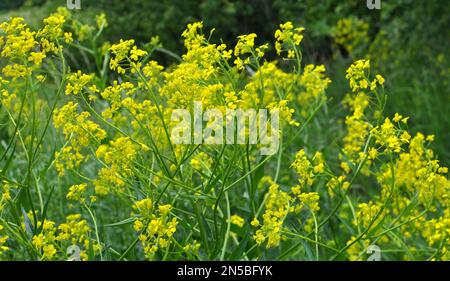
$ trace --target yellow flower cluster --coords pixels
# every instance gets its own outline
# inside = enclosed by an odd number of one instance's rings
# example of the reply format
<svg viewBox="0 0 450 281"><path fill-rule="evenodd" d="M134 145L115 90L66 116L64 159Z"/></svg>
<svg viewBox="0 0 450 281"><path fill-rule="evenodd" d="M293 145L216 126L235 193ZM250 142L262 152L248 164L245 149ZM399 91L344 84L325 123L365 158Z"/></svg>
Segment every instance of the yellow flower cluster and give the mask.
<svg viewBox="0 0 450 281"><path fill-rule="evenodd" d="M325 74L326 69L324 65L320 65L316 66L310 64L306 65L300 78L300 84L302 88L301 92L298 94L297 99L298 104L302 107L300 112L303 117L307 117L311 110L316 106L317 102L321 102L326 100L325 92L327 88L331 81Z"/></svg>
<svg viewBox="0 0 450 281"><path fill-rule="evenodd" d="M255 40L257 35L253 33L250 34L238 36L238 41L234 49L234 54L236 58L234 62L238 69L242 70L247 65L251 63L251 59L253 58L257 60L264 56L264 50L268 48L268 45L266 44L255 48ZM242 55L246 54L250 55L242 59Z"/></svg>
<svg viewBox="0 0 450 281"><path fill-rule="evenodd" d="M4 254L5 252L9 250L9 247L5 245L9 237L7 235L3 235L2 233L4 229L4 227L0 222L0 259Z"/></svg>
<svg viewBox="0 0 450 281"><path fill-rule="evenodd" d="M370 61L366 60L358 60L351 65L347 70L346 77L349 81L350 87L353 93L346 96L344 103L349 106L352 113L346 117L345 123L347 127L347 134L344 138L344 146L342 150L341 158L346 160L340 165L346 173L350 172L351 168L348 163L353 166L365 159L367 153L363 150L367 140L367 137L371 132L373 126L369 121L372 116L366 111L372 97L369 93L373 93L380 103L382 99L377 91L377 85L383 85L385 79L380 75L376 75L372 81L369 80L368 74L370 67ZM370 153L372 159L376 152L372 147Z"/></svg>
<svg viewBox="0 0 450 281"><path fill-rule="evenodd" d="M356 217L357 221L353 221L355 225L360 225L366 228L371 224L376 224L377 219L379 221L381 217L382 219L381 212L381 207L379 202L373 203L375 202L369 202L367 203L360 203L357 207L356 213Z"/></svg>
<svg viewBox="0 0 450 281"><path fill-rule="evenodd" d="M340 176L335 176L333 175L327 183L326 186L328 190L328 192L330 196L334 196L335 193L339 193L339 191L347 191L350 186L350 184L346 179L346 177L342 175Z"/></svg>
<svg viewBox="0 0 450 281"><path fill-rule="evenodd" d="M66 222L61 224L57 228L54 222L50 220L38 221L37 224L37 228L41 230L39 234L35 234L32 238L32 244L40 254L42 260L48 260L57 259L57 256L66 257L66 248L72 245L76 246L80 248L80 258L83 260L87 260L89 256L87 251L91 249L94 253L100 251L100 246L89 238L90 228L86 220L81 219L80 213L66 216Z"/></svg>
<svg viewBox="0 0 450 281"><path fill-rule="evenodd" d="M30 31L30 30L24 22L24 19L19 17L13 17L8 21L0 24L0 30L6 35L2 35L0 43L1 42L3 47L1 53L2 57L10 58L11 60L16 59L23 59L29 57L32 53L36 55L37 54L31 51L36 47L37 43L35 39L35 32Z"/></svg>
<svg viewBox="0 0 450 281"><path fill-rule="evenodd" d="M121 39L119 43L112 45L109 49L114 56L110 61L110 68L116 71L120 74L125 74L127 68L131 67L131 72L133 73L140 69L142 65L139 61L141 57L147 55L146 51L138 49L134 44L134 40L127 40L125 41Z"/></svg>
<svg viewBox="0 0 450 281"><path fill-rule="evenodd" d="M56 237L56 231L55 222L47 220L42 221L44 222L38 222L39 227L42 223L42 229L41 233L33 236L32 241L32 245L39 251L41 255L43 260L50 260L54 257L57 252L55 245Z"/></svg>
<svg viewBox="0 0 450 281"><path fill-rule="evenodd" d="M127 101L123 100L123 92L127 96L132 96L136 89L132 83L126 82L119 84L118 81L114 81L112 86L107 87L100 93L101 97L109 103L109 107L102 112L102 116L107 119L112 119L116 111L120 109L122 105L127 105L128 99Z"/></svg>
<svg viewBox="0 0 450 281"><path fill-rule="evenodd" d="M7 181L3 180L4 181L0 182L0 190L1 194L0 203L0 211L2 211L9 200L10 201L12 198L11 191L15 189L16 187L15 185Z"/></svg>
<svg viewBox="0 0 450 281"><path fill-rule="evenodd" d="M353 92L363 91L368 89L372 90L376 90L377 85L384 85L384 78L380 75L376 75L374 80L370 81L367 73L370 68L370 60L358 60L349 67L346 72L346 77L349 81L350 86Z"/></svg>
<svg viewBox="0 0 450 281"><path fill-rule="evenodd" d="M378 243L397 249L415 243L405 254L410 258L432 258L437 260L449 258L450 187L447 168L443 167L429 147L434 138L420 133L411 136L407 128L408 118L397 113L387 118L382 113L386 100L383 76L370 73L370 60L356 60L346 71L350 90L342 102L349 111L343 122L343 139L336 138L336 147L309 141L316 131L321 129L328 114L326 90L331 83L324 65L302 65L300 47L304 30L287 21L275 33L275 50L280 55L286 52L283 63L266 60L267 45L257 46L257 34L239 35L236 45L214 44L204 35L202 22L189 24L182 35L187 51L177 63L165 68L150 58L152 48L160 45L155 38L141 49L131 40L121 40L116 44L97 44L94 29L100 31L108 25L104 14L96 18L97 27L74 22L65 8L45 19L43 29L32 31L19 17L0 24L0 40L2 64L0 83L1 104L4 108L6 145L0 190L0 257L22 257L21 251L41 260L69 260L68 246L80 247L80 259L103 258L103 244L108 257L159 259L202 259L215 257L222 248L221 258L231 257L236 251L228 244L245 245L249 249L238 258L249 259L263 258L273 248L304 244L297 252L306 251L320 259L336 251L336 258L362 259L369 244ZM223 114L230 109L264 109L280 111L282 136L295 138L282 139L282 151L272 157L262 157L252 145L173 144L169 130L177 123L170 118L175 109L186 109L192 115L195 102L201 102L203 109L216 109ZM353 53L363 44L366 27L361 21L343 20L335 33L336 41ZM91 48L98 68L91 74L78 71L70 73L65 57L68 52L62 42L82 50ZM57 172L60 178L53 179L57 186L58 198L66 198L57 207L87 210L86 214L68 215L50 204L45 219L41 217L48 194L49 177ZM110 232L98 234L111 228L100 225L106 222L125 235L136 236L141 245L130 251L134 245L109 245L118 241ZM57 99L48 104L37 91L60 78ZM24 206L32 206L19 222L11 215ZM92 231L84 215L92 217L96 239L90 238ZM55 136L51 124L62 133ZM295 71L289 71L292 62L295 58ZM36 204L22 204L22 194L24 199ZM84 46L92 38L94 47ZM246 232L247 222L254 228ZM29 175L22 180L17 173ZM40 145L48 141L55 141L50 145ZM330 234L341 233L336 239ZM48 122L40 122L42 115ZM316 251L306 250L311 245Z"/></svg>
<svg viewBox="0 0 450 281"><path fill-rule="evenodd" d="M76 95L82 92L86 86L87 85L91 82L94 77L93 73L89 75L88 74L84 74L80 71L76 72L78 73L73 73L67 76L68 83L66 87L66 93L67 95L72 94ZM95 92L97 91L94 84L93 86L92 86L88 88L92 89L94 93Z"/></svg>
<svg viewBox="0 0 450 281"><path fill-rule="evenodd" d="M101 141L106 137L106 133L99 125L88 119L91 115L87 112L78 113L78 103L70 102L55 111L53 118L55 128L61 128L67 140L67 144L60 151L56 153L56 160L55 165L60 175L63 175L65 170L70 170L80 165L84 158L81 149L92 144Z"/></svg>
<svg viewBox="0 0 450 281"><path fill-rule="evenodd" d="M3 67L2 72L5 77L10 77L14 80L30 75L33 69L39 67L46 56L45 52L40 52L36 51L38 44L36 40L36 32L30 30L30 28L24 23L24 19L19 17L13 17L8 21L0 24L0 33L4 33L4 35L0 35L0 46L2 46L0 55L8 59L8 63ZM32 62L31 66L28 62Z"/></svg>
<svg viewBox="0 0 450 281"><path fill-rule="evenodd" d="M310 192L306 193L302 193L298 194L298 197L301 203L298 207L299 210L305 206L311 210L312 212L316 212L320 210L319 203L320 196L319 196L318 192Z"/></svg>
<svg viewBox="0 0 450 281"><path fill-rule="evenodd" d="M81 214L74 214L66 216L66 222L59 225L58 228L59 233L56 237L56 241L66 241L72 245L80 245L82 250L79 252L81 260L88 260L88 252L90 249L94 253L101 251L101 247L98 243L94 242L89 238L89 234L91 230L86 220L81 219Z"/></svg>
<svg viewBox="0 0 450 281"><path fill-rule="evenodd" d="M132 174L132 165L137 153L138 146L131 141L128 137L120 137L110 141L110 144L104 144L98 147L96 154L97 158L103 160L106 167L101 168L98 174L98 178L94 182L95 192L100 195L107 195L111 190L120 191L125 184L126 178Z"/></svg>
<svg viewBox="0 0 450 281"><path fill-rule="evenodd" d="M372 92L377 99L381 99L376 87L383 84L385 79L380 75L376 75L374 80L370 81L367 74L370 66L369 61L357 61L348 70L347 77L350 81L350 85L356 96L345 101L353 111L353 115L347 117L348 134L344 140L344 152L346 156L353 155L352 165L368 158L367 164L362 169L368 172L371 161L386 156L391 159L390 163L384 164L374 172L381 189L378 201L371 201L358 204L355 213L354 224L363 229L374 229L378 233L382 233L379 227L386 223L386 218L393 216L401 226L402 235L407 239L419 239L419 235L425 239L430 247L440 242L443 246L436 254L436 259L445 259L448 255L448 248L445 244L448 239L448 230L450 182L444 175L449 172L446 167L441 167L432 150L426 147L434 138L433 134L427 137L420 133L412 137L405 128L409 117L405 117L397 113L391 118L381 119L375 112L374 116L378 121L378 125L373 125L370 121L370 115L365 112L368 107L370 97L366 91ZM346 251L351 259L361 259L365 250L362 245L371 242L366 238L356 244L354 235L348 242L349 247ZM345 180L344 176L332 178L333 186L339 185ZM390 236L379 234L380 243L388 243ZM432 218L427 218L421 210L425 210L429 214L433 213ZM347 168L346 173L350 172L350 166L340 165Z"/></svg>
<svg viewBox="0 0 450 281"><path fill-rule="evenodd" d="M184 43L186 47L188 50L200 47L203 43L205 39L204 35L202 34L203 22L197 22L189 24L188 24L186 29L181 35L184 39Z"/></svg>
<svg viewBox="0 0 450 281"><path fill-rule="evenodd" d="M279 185L270 180L270 184L265 204L265 211L263 215L263 223L255 233L254 238L257 244L260 245L266 241L267 241L266 248L271 248L277 246L283 238L282 231L282 226L285 219L291 210L290 205L291 198L288 193L280 189ZM252 225L259 225L259 223L253 222Z"/></svg>
<svg viewBox="0 0 450 281"><path fill-rule="evenodd" d="M77 201L81 203L85 202L85 197L84 197L86 189L87 189L87 184L81 184L77 185L72 185L69 189L68 193L67 193L66 197L68 200L72 200Z"/></svg>
<svg viewBox="0 0 450 281"><path fill-rule="evenodd" d="M389 118L386 118L383 124L372 129L371 132L376 138L376 143L384 147L387 152L392 151L399 153L403 144L408 143L411 137L407 131L397 129L394 125ZM396 119L397 116L393 118Z"/></svg>
<svg viewBox="0 0 450 281"><path fill-rule="evenodd" d="M296 172L298 176L298 180L300 184L300 188L303 188L312 186L314 182L314 178L319 174L324 172L325 168L325 165L322 154L319 151L315 154L312 161L309 160L307 156L305 151L302 149L297 152L295 159L291 166Z"/></svg>
<svg viewBox="0 0 450 281"><path fill-rule="evenodd" d="M362 20L355 17L348 17L350 18L339 19L337 23L332 32L334 39L337 44L342 45L352 56L357 49L363 48L368 45L369 40L368 31L369 25Z"/></svg>
<svg viewBox="0 0 450 281"><path fill-rule="evenodd" d="M296 172L298 176L299 185L294 186L291 190L294 196L297 196L301 204L295 205L294 210L297 212L301 211L305 207L309 208L312 212L316 212L320 209L318 201L320 197L318 192L302 192L302 190L305 190L313 185L317 177L318 177L325 172L325 163L322 155L320 152L316 152L311 161L307 156L303 149L297 152L295 159L291 166Z"/></svg>
<svg viewBox="0 0 450 281"><path fill-rule="evenodd" d="M66 18L70 18L70 14L68 10L64 8L58 8L57 12L52 14L48 17L44 19L44 27L37 32L37 36L39 39L40 44L46 53L58 53L62 51L62 47L61 42L64 41L67 43L72 43L72 38L70 33L64 33L63 26L66 21Z"/></svg>
<svg viewBox="0 0 450 281"><path fill-rule="evenodd" d="M296 55L299 56L299 51L298 47L303 39L302 33L305 29L302 27L294 27L293 23L289 21L283 24L280 24L280 29L277 29L275 33L275 40L276 38L275 48L279 56L283 51L287 51L287 57L291 59L295 57Z"/></svg>
<svg viewBox="0 0 450 281"><path fill-rule="evenodd" d="M153 259L155 253L159 250L165 250L170 247L178 222L176 218L171 218L170 213L172 209L172 205L159 205L157 209L153 210L153 205L151 199L147 198L136 202L133 206L133 209L136 213L137 217L134 223L134 229L139 232L139 239L141 242L144 249L144 253L147 259Z"/></svg>
<svg viewBox="0 0 450 281"><path fill-rule="evenodd" d="M243 218L237 215L232 215L230 218L230 222L235 225L242 228L244 226L244 222L245 222Z"/></svg>
<svg viewBox="0 0 450 281"><path fill-rule="evenodd" d="M436 260L448 260L450 257L450 246L448 242L450 238L450 209L446 209L443 216L436 219L432 219L424 222L422 226L421 231L422 236L426 239L429 246L431 247L437 245L441 246L442 248L440 257L433 259Z"/></svg>

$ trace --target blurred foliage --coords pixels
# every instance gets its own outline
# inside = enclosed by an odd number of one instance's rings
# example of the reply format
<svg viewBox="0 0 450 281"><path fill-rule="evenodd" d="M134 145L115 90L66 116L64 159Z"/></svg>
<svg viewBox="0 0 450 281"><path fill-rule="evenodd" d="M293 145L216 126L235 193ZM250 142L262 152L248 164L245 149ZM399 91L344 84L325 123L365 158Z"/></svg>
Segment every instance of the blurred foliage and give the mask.
<svg viewBox="0 0 450 281"><path fill-rule="evenodd" d="M307 42L310 48L316 51L329 51L324 53L329 55L331 46L330 42L333 28L340 19L351 17L358 18L369 24L369 35L372 43L382 29L387 33L392 46L407 46L408 50L423 52L423 46L445 50L445 44L431 44L435 43L445 43L449 34L450 19L448 15L450 11L449 5L445 5L439 0L420 1L402 0L381 1L383 7L379 10L369 10L364 1L346 1L324 0L319 3L315 0L253 0L241 1L219 0L202 0L196 1L174 0L145 1L141 0L81 0L81 10L74 11L82 17L87 17L100 11L106 12L110 24L106 34L112 42L127 36L147 43L152 36L158 35L165 48L180 54L184 50L179 36L189 22L204 20L205 30L214 28L218 38L222 38L226 43L234 42L238 34L257 33L261 42L272 41L273 33L279 23L289 20L304 26L309 37ZM22 6L26 8L42 6L42 12L34 11L33 17L42 19L47 11L66 4L66 0L1 0L0 9L6 10Z"/></svg>

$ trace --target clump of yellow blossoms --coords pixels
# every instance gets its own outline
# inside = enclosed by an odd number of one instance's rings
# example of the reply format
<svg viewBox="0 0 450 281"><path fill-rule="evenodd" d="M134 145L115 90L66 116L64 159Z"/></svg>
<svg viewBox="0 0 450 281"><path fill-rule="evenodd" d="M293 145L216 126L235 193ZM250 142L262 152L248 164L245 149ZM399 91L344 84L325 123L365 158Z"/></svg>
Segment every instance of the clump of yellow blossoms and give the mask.
<svg viewBox="0 0 450 281"><path fill-rule="evenodd" d="M7 251L9 250L9 247L6 246L6 243L9 237L8 236L4 236L2 232L3 232L4 228L0 223L0 257Z"/></svg>
<svg viewBox="0 0 450 281"><path fill-rule="evenodd" d="M80 165L84 158L81 150L93 143L103 140L106 136L106 133L99 125L88 119L90 117L90 113L86 112L78 113L79 105L70 101L69 103L60 108L55 110L53 119L55 128L61 128L68 142L60 151L56 153L56 163L55 165L60 175L63 175L65 170L75 168Z"/></svg>
<svg viewBox="0 0 450 281"><path fill-rule="evenodd" d="M298 151L295 157L295 159L291 166L296 172L299 178L300 188L312 186L314 179L315 175L324 172L325 167L323 158L321 153L317 152L313 158L315 163L311 162L306 155L305 151L303 150Z"/></svg>
<svg viewBox="0 0 450 281"><path fill-rule="evenodd" d="M368 23L367 23L362 20L355 17L348 17L350 18L339 19L332 31L334 39L336 43L343 46L349 53L353 55L358 49L364 48L368 44L369 40L368 31L369 27Z"/></svg>
<svg viewBox="0 0 450 281"><path fill-rule="evenodd" d="M235 225L239 227L243 227L244 225L244 219L241 217L237 215L232 215L230 218L230 222Z"/></svg>
<svg viewBox="0 0 450 281"><path fill-rule="evenodd" d="M17 17L0 24L0 32L6 34L0 38L0 42L2 47L1 52L1 56L8 59L8 63L2 68L2 72L5 77L10 77L14 80L19 78L26 77L31 74L33 68L39 67L46 56L45 51L37 51L38 42L36 39L36 32L30 30L23 18Z"/></svg>
<svg viewBox="0 0 450 281"><path fill-rule="evenodd" d="M78 201L82 203L85 201L84 194L87 188L87 185L85 184L80 184L78 185L73 185L70 187L66 197L69 201L70 200Z"/></svg>
<svg viewBox="0 0 450 281"><path fill-rule="evenodd" d="M372 81L369 76L370 61L366 60L358 60L348 68L346 74L352 93L347 95L344 102L350 109L352 113L346 117L345 123L347 127L347 134L344 138L344 146L342 150L341 158L346 159L341 166L346 173L350 172L352 166L354 166L365 158L367 153L363 151L369 134L373 126L369 120L378 117L379 111L373 112L372 115L367 111L371 99L376 99L379 107L382 107L383 97L376 87L383 86L385 80L382 76L377 74ZM375 153L372 147L371 154Z"/></svg>
<svg viewBox="0 0 450 281"><path fill-rule="evenodd" d="M17 188L17 186L7 181L3 180L4 181L0 182L0 190L1 194L0 203L0 211L2 211L5 207L5 206L12 198L12 191Z"/></svg>
<svg viewBox="0 0 450 281"><path fill-rule="evenodd" d="M311 64L305 66L299 82L303 89L297 96L297 101L302 107L301 115L305 117L308 115L310 109L318 102L322 102L326 99L325 92L328 86L332 81L326 76L325 72L326 70L324 65L320 65L316 66Z"/></svg>
<svg viewBox="0 0 450 281"><path fill-rule="evenodd" d="M87 84L93 79L93 75L92 74L90 75L84 74L80 71L76 72L78 73L73 73L71 74L67 77L68 83L66 87L66 93L67 95L72 94L76 95L82 92Z"/></svg>
<svg viewBox="0 0 450 281"><path fill-rule="evenodd" d="M283 222L289 213L291 208L290 207L291 198L288 193L280 189L279 185L278 185L271 180L269 180L270 186L267 194L267 198L265 204L265 211L263 215L263 220L262 224L259 229L255 233L254 238L257 244L261 244L267 240L267 247L269 248L277 246L283 238L282 231ZM253 223L257 226L259 224Z"/></svg>
<svg viewBox="0 0 450 281"><path fill-rule="evenodd" d="M139 61L141 57L147 54L147 52L143 50L138 49L134 44L134 40L127 40L125 41L121 39L119 43L112 45L109 49L114 56L110 61L110 69L115 70L120 74L124 74L127 68L127 67L131 67L131 71L134 72L141 67L141 63Z"/></svg>
<svg viewBox="0 0 450 281"><path fill-rule="evenodd" d="M100 195L106 195L109 191L110 188L119 189L125 185L125 180L127 176L131 175L132 171L131 169L132 163L136 156L137 152L138 146L132 142L128 137L121 137L111 141L108 145L104 144L99 147L96 152L97 158L103 160L106 165L107 166L100 169L99 174L99 178L94 182L95 188L95 192Z"/></svg>
<svg viewBox="0 0 450 281"><path fill-rule="evenodd" d="M257 60L261 59L264 55L264 50L268 48L268 45L266 44L255 48L255 39L257 35L253 33L246 35L242 35L238 37L238 41L234 49L234 54L236 58L234 62L238 69L243 70L245 65L251 64L251 59L253 58ZM247 54L249 55L242 60L242 56Z"/></svg>
<svg viewBox="0 0 450 281"><path fill-rule="evenodd" d="M291 166L297 173L299 185L295 186L291 189L292 193L299 199L300 203L299 205L295 206L295 211L298 212L304 208L309 208L312 212L316 212L320 209L318 201L320 197L318 192L304 192L313 185L315 181L321 174L325 172L325 163L321 152L316 152L311 161L308 157L303 149L298 151L295 157L295 159Z"/></svg>
<svg viewBox="0 0 450 281"><path fill-rule="evenodd" d="M296 55L299 56L299 51L298 47L302 41L303 37L302 33L305 29L302 27L294 27L293 23L289 21L283 24L280 24L280 29L276 29L275 36L276 41L275 44L275 48L278 55L282 55L280 54L284 51L288 52L287 53L287 57L290 59L294 58Z"/></svg>
<svg viewBox="0 0 450 281"><path fill-rule="evenodd" d="M72 260L107 259L191 260L226 259L258 260L263 259L366 259L368 246L375 245L394 250L382 252L392 259L450 259L450 187L447 172L431 149L435 136L409 132L407 117L397 113L392 116L382 115L388 96L384 93L385 77L371 71L371 62L363 58L349 65L346 74L350 91L342 101L334 101L326 94L331 83L324 65L302 64L301 44L304 30L290 22L282 23L276 32L274 46L280 60L269 61L269 44L259 45L257 34L239 35L235 45L213 42L213 36L205 36L202 22L190 23L182 34L186 50L178 62L166 67L153 60L153 51L164 50L156 39L142 47L132 39L111 43L97 41L101 32L108 24L104 14L97 16L92 26L74 20L67 9L59 9L44 20L42 29L33 31L22 18L13 18L0 24L0 98L2 109L2 134L0 156L0 259ZM200 143L175 144L169 133L178 124L171 116L178 109L186 109L190 118L195 119L196 102L201 102L202 111L213 109L223 114L230 110L268 109L280 112L280 149L274 155L261 155L254 144L205 144L207 136ZM345 19L339 22L334 34L337 43L342 44L353 55L364 46L367 26L362 21ZM93 64L88 67L77 61L77 69L73 70L66 55L72 52L83 52ZM340 124L328 105L334 102L342 104L346 115ZM209 127L213 122L200 116L198 122ZM226 129L226 123L213 125ZM190 137L197 138L199 133L195 132Z"/></svg>
<svg viewBox="0 0 450 281"><path fill-rule="evenodd" d="M40 255L42 260L50 260L54 259L58 256L67 257L64 259L68 259L65 249L71 245L78 247L80 249L79 256L75 258L87 261L89 256L88 251L92 251L92 253L98 252L100 250L100 246L88 238L91 231L86 220L81 219L81 214L75 214L66 216L66 222L56 226L55 222L49 220L39 221L38 220L37 227L41 228L41 232L32 237L32 245Z"/></svg>
<svg viewBox="0 0 450 281"><path fill-rule="evenodd" d="M134 222L134 229L139 232L139 240L141 241L145 255L148 259L152 259L158 250L165 250L169 248L172 242L173 236L176 231L178 221L174 216L172 219L170 213L172 209L172 205L160 205L156 208L154 210L152 200L148 198L136 202L133 207L134 212L139 216L137 218Z"/></svg>

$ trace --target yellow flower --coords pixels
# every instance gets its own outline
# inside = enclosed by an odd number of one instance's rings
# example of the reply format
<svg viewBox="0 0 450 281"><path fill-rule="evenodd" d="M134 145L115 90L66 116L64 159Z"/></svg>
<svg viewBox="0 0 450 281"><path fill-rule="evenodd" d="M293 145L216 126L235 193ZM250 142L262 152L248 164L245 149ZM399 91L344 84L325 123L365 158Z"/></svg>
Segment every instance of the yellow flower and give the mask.
<svg viewBox="0 0 450 281"><path fill-rule="evenodd" d="M158 206L158 209L161 214L162 215L166 215L171 211L172 207L172 205L168 204L164 205L162 205Z"/></svg>
<svg viewBox="0 0 450 281"><path fill-rule="evenodd" d="M137 219L134 223L134 229L140 232L139 239L144 249L144 254L147 259L152 259L156 251L160 248L165 248L170 247L173 234L175 233L178 222L176 218L169 219L169 213L172 205L160 205L158 208L159 214L153 214L147 227L144 228L144 225L142 219ZM148 199L144 199L135 203L133 209L143 210L142 209L150 210L152 205Z"/></svg>
<svg viewBox="0 0 450 281"><path fill-rule="evenodd" d="M87 75L89 74L83 74L80 70L75 73L69 74L67 78L68 82L67 86L66 87L66 95L72 94L76 95L82 92L87 85L89 83L93 80L94 76L93 74Z"/></svg>
<svg viewBox="0 0 450 281"><path fill-rule="evenodd" d="M234 50L234 54L236 57L242 54L251 53L253 48L255 45L255 38L258 36L254 33L250 33L252 34L238 36L238 41L236 45Z"/></svg>
<svg viewBox="0 0 450 281"><path fill-rule="evenodd" d="M96 20L97 26L100 30L100 28L105 28L109 25L108 24L105 13L100 13L102 14L96 15Z"/></svg>
<svg viewBox="0 0 450 281"><path fill-rule="evenodd" d="M45 53L41 52L35 53L37 52L32 52L31 54L30 52L30 57L27 59L30 61L34 63L34 64L39 66L42 62L42 60L46 57Z"/></svg>
<svg viewBox="0 0 450 281"><path fill-rule="evenodd" d="M389 118L386 118L383 124L372 129L372 132L376 138L376 142L384 147L388 151L400 152L402 144L409 142L409 134L402 134L402 137L398 137L399 130L393 125ZM397 116L397 120L401 120L402 116Z"/></svg>
<svg viewBox="0 0 450 281"><path fill-rule="evenodd" d="M318 193L316 192L310 192L308 193L300 193L302 194L298 195L299 199L302 204L302 206L304 205L308 207L311 211L316 212L320 210L319 204L318 202L320 197Z"/></svg>
<svg viewBox="0 0 450 281"><path fill-rule="evenodd" d="M65 32L64 34L64 38L65 42L69 44L73 42L73 40L72 33L70 32Z"/></svg>
<svg viewBox="0 0 450 281"><path fill-rule="evenodd" d="M277 246L280 242L282 238L281 232L283 223L287 215L291 212L290 203L292 199L287 192L282 191L279 186L270 179L269 181L270 185L265 204L265 211L263 215L263 222L259 229L255 233L254 238L256 243L259 245L266 241L267 241L266 248L271 248Z"/></svg>
<svg viewBox="0 0 450 281"><path fill-rule="evenodd" d="M356 49L365 47L369 42L369 38L368 31L369 27L368 23L362 20L355 17L349 17L347 18L339 19L336 25L332 30L332 34L336 43L343 46L350 54L354 54Z"/></svg>
<svg viewBox="0 0 450 281"><path fill-rule="evenodd" d="M331 81L325 74L326 69L324 65L320 65L316 66L312 64L307 64L304 68L299 82L303 90L298 94L297 98L297 102L301 105L301 115L306 118L312 109L313 110L317 101L323 101L326 99L325 92L331 82Z"/></svg>
<svg viewBox="0 0 450 281"><path fill-rule="evenodd" d="M111 70L116 70L119 74L124 74L126 69L122 68L121 64L128 56L130 50L134 44L134 40L128 40L124 41L121 39L119 43L112 45L109 49L114 56L114 57L111 58L110 62L110 66Z"/></svg>
<svg viewBox="0 0 450 281"><path fill-rule="evenodd" d="M43 82L45 81L46 77L43 75L37 75L36 78L38 81Z"/></svg>
<svg viewBox="0 0 450 281"><path fill-rule="evenodd" d="M45 245L43 248L43 259L47 260L51 260L56 253L56 250L54 246L52 245Z"/></svg>
<svg viewBox="0 0 450 281"><path fill-rule="evenodd" d="M374 147L371 147L369 150L369 159L373 160L376 159L376 158L378 154L377 148L376 150Z"/></svg>
<svg viewBox="0 0 450 281"><path fill-rule="evenodd" d="M293 23L289 21L283 24L280 24L280 29L277 29L275 33L275 40L276 38L275 47L278 55L281 55L282 51L288 51L288 58L294 58L297 51L296 46L299 46L303 38L302 32L304 31L304 27L300 27L294 28Z"/></svg>
<svg viewBox="0 0 450 281"><path fill-rule="evenodd" d="M395 115L392 120L395 122L400 122L401 121L403 117L397 113L395 113Z"/></svg>
<svg viewBox="0 0 450 281"><path fill-rule="evenodd" d="M251 225L255 227L256 227L260 225L259 221L256 217L251 221Z"/></svg>
<svg viewBox="0 0 450 281"><path fill-rule="evenodd" d="M72 185L69 189L69 191L66 196L67 199L70 200L78 201L82 203L85 201L84 194L87 188L87 185L85 184L82 184L78 185Z"/></svg>
<svg viewBox="0 0 450 281"><path fill-rule="evenodd" d="M184 43L187 48L190 49L195 47L201 44L204 39L204 37L202 33L201 35L201 31L203 27L203 22L194 22L196 23L189 24L187 25L187 29L182 33L182 37L186 38L185 39Z"/></svg>
<svg viewBox="0 0 450 281"><path fill-rule="evenodd" d="M140 231L142 230L144 225L142 221L138 219L138 221L137 219L134 223L134 228L136 231Z"/></svg>
<svg viewBox="0 0 450 281"><path fill-rule="evenodd" d="M136 46L133 46L132 50L130 52L130 58L135 61L138 61L140 57L144 56L148 53L146 51L138 49L137 48Z"/></svg>
<svg viewBox="0 0 450 281"><path fill-rule="evenodd" d="M146 198L136 202L135 203L133 206L133 209L143 216L147 216L150 214L151 214L153 206L152 200L150 198Z"/></svg>
<svg viewBox="0 0 450 281"><path fill-rule="evenodd" d="M232 215L230 218L230 222L233 224L238 226L239 227L243 227L244 223L244 219L241 217L237 215Z"/></svg>
<svg viewBox="0 0 450 281"><path fill-rule="evenodd" d="M18 78L20 78L28 76L30 73L31 75L31 69L28 67L24 65L18 64L9 64L11 65L6 65L2 70L3 74L7 77L11 77L14 81L15 80Z"/></svg>
<svg viewBox="0 0 450 281"><path fill-rule="evenodd" d="M378 74L375 76L377 81L380 85L383 85L385 80L384 79L381 75Z"/></svg>

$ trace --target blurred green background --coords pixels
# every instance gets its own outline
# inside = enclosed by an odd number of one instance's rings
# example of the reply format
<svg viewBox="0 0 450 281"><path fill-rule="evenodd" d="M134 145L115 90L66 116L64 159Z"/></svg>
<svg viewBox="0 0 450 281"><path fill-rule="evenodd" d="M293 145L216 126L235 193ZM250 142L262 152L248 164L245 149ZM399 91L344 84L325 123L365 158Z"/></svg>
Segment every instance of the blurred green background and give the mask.
<svg viewBox="0 0 450 281"><path fill-rule="evenodd" d="M244 1L216 0L172 0L143 1L135 0L81 0L81 9L72 11L81 22L94 23L96 14L106 12L109 25L103 35L103 40L114 42L122 38L133 38L142 43L148 43L151 37L158 35L164 48L180 56L184 51L180 34L190 22L202 20L206 31L215 27L214 38L222 38L225 43L232 45L239 34L258 33L258 43L273 42L273 34L279 23L289 20L306 28L303 50L305 63L324 63L333 82L327 95L332 98L331 106L344 114L339 102L348 90L345 74L345 70L353 60L369 57L375 69L386 77L386 85L389 96L387 114L398 113L411 116L410 125L413 132L419 131L436 135L435 148L441 161L446 165L450 165L450 74L449 49L450 5L444 1L438 0L419 1L411 0L381 0L381 10L368 10L365 0L322 0L248 0ZM22 16L33 26L39 26L42 20L58 6L66 6L66 0L0 0L0 19L4 20L10 16ZM174 58L160 53L156 60L167 66L174 62Z"/></svg>

